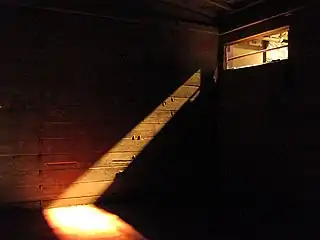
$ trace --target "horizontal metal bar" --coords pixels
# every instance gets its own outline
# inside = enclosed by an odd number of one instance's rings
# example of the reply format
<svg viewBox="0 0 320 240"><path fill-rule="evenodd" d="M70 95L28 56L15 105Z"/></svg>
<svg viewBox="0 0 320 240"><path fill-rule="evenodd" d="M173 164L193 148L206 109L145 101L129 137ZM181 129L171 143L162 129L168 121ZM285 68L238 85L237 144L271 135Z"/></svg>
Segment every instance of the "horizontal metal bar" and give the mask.
<svg viewBox="0 0 320 240"><path fill-rule="evenodd" d="M261 53L268 52L274 50L281 49L289 46L287 45L283 46L277 47L270 49L265 49L258 51L245 54L237 56L230 58L227 59L227 61L229 61L245 57L258 54Z"/></svg>

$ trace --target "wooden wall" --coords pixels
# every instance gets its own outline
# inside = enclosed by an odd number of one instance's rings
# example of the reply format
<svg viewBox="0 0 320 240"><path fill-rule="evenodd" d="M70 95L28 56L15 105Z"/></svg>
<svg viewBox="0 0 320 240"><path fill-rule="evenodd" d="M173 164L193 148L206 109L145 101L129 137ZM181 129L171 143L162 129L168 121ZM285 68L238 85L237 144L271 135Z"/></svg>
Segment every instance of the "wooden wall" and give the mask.
<svg viewBox="0 0 320 240"><path fill-rule="evenodd" d="M165 99L195 73L200 69L206 73L215 70L217 35L214 30L205 32L176 27L170 28L156 25L124 23L96 17L76 15L42 10L4 7L1 10L1 44L0 67L2 75L0 88L0 202L35 207L43 207L60 196L71 184L125 136L122 148L105 159L99 169L95 169L96 174L81 183L87 191L65 201L66 205L92 202L93 189L97 186L111 180L131 162L141 142L126 134L158 106ZM151 135L153 131L164 124L180 107L179 103L188 97L188 85L174 99L173 103L165 105L134 134L146 139ZM194 84L189 82L189 87L199 85L200 76L196 75ZM180 144L178 139L174 144Z"/></svg>
<svg viewBox="0 0 320 240"><path fill-rule="evenodd" d="M270 222L293 223L305 224L308 220L307 216L317 216L311 211L316 211L319 199L319 192L317 186L319 186L319 143L318 139L319 127L318 121L319 111L319 68L316 60L319 52L318 44L319 34L312 19L317 16L318 8L311 6L288 17L279 18L241 31L237 36L243 36L247 33L261 31L282 25L290 24L289 42L289 59L285 61L256 67L236 70L229 70L220 72L219 87L219 134L223 174L225 205L229 210L229 218L234 217L243 222L249 219L256 224ZM221 45L225 41L235 40L237 32L221 39Z"/></svg>

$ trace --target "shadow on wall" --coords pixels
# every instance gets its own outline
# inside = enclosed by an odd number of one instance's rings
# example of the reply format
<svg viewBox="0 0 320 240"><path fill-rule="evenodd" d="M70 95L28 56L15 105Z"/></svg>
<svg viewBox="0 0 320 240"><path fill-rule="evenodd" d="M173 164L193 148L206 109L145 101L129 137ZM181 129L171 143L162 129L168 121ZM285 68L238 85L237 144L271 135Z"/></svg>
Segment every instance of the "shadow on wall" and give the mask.
<svg viewBox="0 0 320 240"><path fill-rule="evenodd" d="M216 223L220 197L218 186L220 173L216 128L216 90L210 74L201 76L205 87L200 89L200 94L195 100L184 105L166 125L162 130L143 150L124 172L119 175L97 201L96 205L116 214L132 225L148 239L192 239L212 237L218 225Z"/></svg>
<svg viewBox="0 0 320 240"><path fill-rule="evenodd" d="M210 161L216 154L214 142L215 138L213 131L215 127L214 116L214 101L215 96L213 81L211 89L199 88L200 93L190 98L176 113L173 118L168 121L164 127L137 155L134 161L126 168L124 172L120 173L113 183L105 192L100 200L104 199L110 201L114 198L121 201L127 201L126 195L131 196L132 202L141 201L140 194L154 200L158 199L157 194L167 193L180 195L184 191L190 201L190 190L195 188L192 181L199 181L195 177L205 176L206 169L208 169L210 163L214 164L214 160ZM190 181L186 189L180 188L186 183L186 180ZM206 153L211 152L209 156Z"/></svg>

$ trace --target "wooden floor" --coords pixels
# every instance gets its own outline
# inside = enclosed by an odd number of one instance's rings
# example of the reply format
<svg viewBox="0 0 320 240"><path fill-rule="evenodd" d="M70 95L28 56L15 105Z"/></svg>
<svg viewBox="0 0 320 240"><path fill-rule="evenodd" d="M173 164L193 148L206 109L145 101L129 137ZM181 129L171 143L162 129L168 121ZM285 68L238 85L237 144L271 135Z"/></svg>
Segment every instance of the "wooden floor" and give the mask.
<svg viewBox="0 0 320 240"><path fill-rule="evenodd" d="M8 209L2 209L0 213L1 237L1 239L33 239L37 240L43 239L54 240L58 239L49 226L43 216L42 212L38 210L34 210L14 208Z"/></svg>
<svg viewBox="0 0 320 240"><path fill-rule="evenodd" d="M166 240L175 239L206 239L212 239L207 237L203 238L213 231L204 222L203 216L196 216L195 211L200 213L199 209L195 210L183 208L167 207L158 207L141 205L139 206L113 206L106 210L100 210L106 213L110 211L116 212L122 218L112 222L112 226L116 226L116 235L114 229L110 229L110 221L102 216L100 223L96 223L95 227L99 227L98 231L93 231L90 227L91 223L97 221L92 217L87 214L81 215L81 211L77 213L77 210L57 212L51 212L51 217L46 213L37 210L15 209L2 210L0 213L1 233L1 239L24 239L41 240L45 239L52 240L78 240L85 239L89 240L93 239L120 240L141 240L145 239L152 240L162 239ZM78 220L81 220L81 226L76 226ZM101 229L106 226L105 230Z"/></svg>
<svg viewBox="0 0 320 240"><path fill-rule="evenodd" d="M47 239L52 240L56 239L63 240L95 240L99 239L112 240L147 240L143 236L136 231L133 227L126 223L117 216L113 214L109 213L104 210L91 205L79 206L49 209L42 211L38 210L16 209L9 209L2 211L1 218L1 239L26 239L38 240Z"/></svg>
<svg viewBox="0 0 320 240"><path fill-rule="evenodd" d="M152 206L142 205L136 206L115 205L102 208L103 216L96 218L85 210L84 214L76 209L72 210L57 212L51 215L51 219L40 211L31 210L13 209L2 210L0 214L1 234L0 239L61 240L101 239L110 240L140 240L144 239L153 240L174 240L181 239L185 240L210 239L220 239L224 240L235 239L304 239L300 236L314 236L309 229L306 233L304 230L303 218L299 218L297 222L286 214L285 218L281 217L281 209L272 212L268 210L264 212L260 212L255 209L241 209L231 208L222 212L202 206L195 207L187 206ZM117 216L111 214L113 221L108 220L108 216L107 212L117 214Z"/></svg>

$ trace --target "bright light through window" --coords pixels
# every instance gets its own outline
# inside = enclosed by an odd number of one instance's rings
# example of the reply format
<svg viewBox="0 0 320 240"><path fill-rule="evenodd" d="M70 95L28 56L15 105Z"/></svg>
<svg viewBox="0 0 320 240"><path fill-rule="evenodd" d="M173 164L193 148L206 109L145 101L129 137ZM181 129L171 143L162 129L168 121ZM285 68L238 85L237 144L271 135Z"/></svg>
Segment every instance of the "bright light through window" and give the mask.
<svg viewBox="0 0 320 240"><path fill-rule="evenodd" d="M284 27L279 29L274 30L260 34L244 39L232 43L228 43L225 47L225 69L235 69L239 68L255 66L274 62L283 60L288 59L289 27Z"/></svg>

